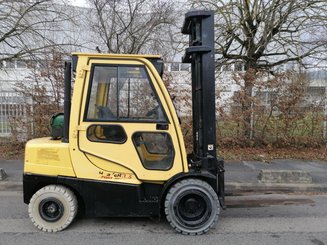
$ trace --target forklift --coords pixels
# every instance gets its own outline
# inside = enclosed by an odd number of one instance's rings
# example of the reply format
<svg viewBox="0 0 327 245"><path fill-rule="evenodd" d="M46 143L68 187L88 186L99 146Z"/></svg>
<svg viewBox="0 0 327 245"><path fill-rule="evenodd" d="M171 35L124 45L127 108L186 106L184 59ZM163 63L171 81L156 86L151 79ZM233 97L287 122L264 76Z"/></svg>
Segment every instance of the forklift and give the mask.
<svg viewBox="0 0 327 245"><path fill-rule="evenodd" d="M192 80L193 152L187 156L179 120L172 101L162 80L163 62L159 55L104 54L72 53L72 62L65 62L65 83L64 114L58 114L51 119L52 137L33 139L26 143L23 180L24 201L28 206L28 213L33 224L39 229L46 232L58 232L68 227L78 213L90 217L165 217L177 232L188 235L198 235L206 233L217 224L221 208L225 209L224 198L224 162L216 156L216 139L214 39L214 11L199 10L186 13L182 33L189 36L189 46L185 51L182 62L191 64ZM75 77L74 90L71 97L72 72Z"/></svg>

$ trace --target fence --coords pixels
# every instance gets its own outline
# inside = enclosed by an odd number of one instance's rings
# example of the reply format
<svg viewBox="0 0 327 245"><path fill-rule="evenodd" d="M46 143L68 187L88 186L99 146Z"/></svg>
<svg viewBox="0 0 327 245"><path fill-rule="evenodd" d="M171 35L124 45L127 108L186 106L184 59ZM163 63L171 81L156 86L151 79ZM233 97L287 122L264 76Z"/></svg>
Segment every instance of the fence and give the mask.
<svg viewBox="0 0 327 245"><path fill-rule="evenodd" d="M218 136L225 145L272 145L284 147L285 146L321 146L325 144L327 140L327 111L326 88L322 87L309 87L297 93L288 88L285 93L278 91L259 91L252 97L250 106L246 110L242 109L241 103L244 98L239 92L234 95L234 101L228 105L232 108L229 113L224 113L219 117Z"/></svg>
<svg viewBox="0 0 327 245"><path fill-rule="evenodd" d="M10 135L11 131L10 127L10 123L9 121L11 116L19 117L19 116L23 117L26 113L25 112L25 107L24 98L17 93L18 92L1 91L0 94L0 137L6 137Z"/></svg>

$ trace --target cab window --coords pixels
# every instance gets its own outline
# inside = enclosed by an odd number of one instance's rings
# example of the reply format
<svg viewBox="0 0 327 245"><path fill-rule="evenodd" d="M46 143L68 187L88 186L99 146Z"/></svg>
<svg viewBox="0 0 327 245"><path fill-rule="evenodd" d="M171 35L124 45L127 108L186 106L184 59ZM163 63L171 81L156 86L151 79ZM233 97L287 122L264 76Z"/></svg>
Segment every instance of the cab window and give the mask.
<svg viewBox="0 0 327 245"><path fill-rule="evenodd" d="M127 139L127 136L122 126L120 125L91 125L87 130L87 137L89 141L96 142L115 143L120 144L124 143Z"/></svg>
<svg viewBox="0 0 327 245"><path fill-rule="evenodd" d="M91 78L89 94L86 108L87 108L85 116L86 120L95 121L151 121L166 121L166 117L151 84L151 82L144 66L119 66L97 65L93 65L91 71Z"/></svg>
<svg viewBox="0 0 327 245"><path fill-rule="evenodd" d="M168 133L160 132L137 132L133 134L132 139L135 147L138 153L140 160L145 168L151 170L169 170L172 166L174 158L174 150L172 141L170 136Z"/></svg>

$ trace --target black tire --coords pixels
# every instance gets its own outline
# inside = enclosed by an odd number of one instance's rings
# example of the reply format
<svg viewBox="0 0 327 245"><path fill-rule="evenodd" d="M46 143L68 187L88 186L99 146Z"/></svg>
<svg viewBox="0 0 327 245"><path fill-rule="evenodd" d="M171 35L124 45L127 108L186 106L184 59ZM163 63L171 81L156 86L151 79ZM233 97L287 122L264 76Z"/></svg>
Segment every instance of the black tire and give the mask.
<svg viewBox="0 0 327 245"><path fill-rule="evenodd" d="M63 186L57 185L49 185L42 188L33 195L30 201L28 208L29 216L34 225L39 229L46 232L57 232L62 230L66 228L71 224L75 217L77 213L78 207L77 199L73 192L67 188Z"/></svg>
<svg viewBox="0 0 327 245"><path fill-rule="evenodd" d="M217 195L211 186L207 182L197 179L185 179L178 182L171 187L165 199L165 213L168 221L175 230L186 235L199 235L207 232L217 224L218 218L220 211L219 201Z"/></svg>

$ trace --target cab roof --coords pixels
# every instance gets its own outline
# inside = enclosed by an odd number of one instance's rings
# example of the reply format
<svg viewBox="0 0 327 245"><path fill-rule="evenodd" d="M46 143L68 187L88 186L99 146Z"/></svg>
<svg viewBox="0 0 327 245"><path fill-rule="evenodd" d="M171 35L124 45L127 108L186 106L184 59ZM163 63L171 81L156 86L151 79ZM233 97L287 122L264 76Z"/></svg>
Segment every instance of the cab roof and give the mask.
<svg viewBox="0 0 327 245"><path fill-rule="evenodd" d="M79 52L75 52L71 54L74 56L84 56L91 57L112 58L140 58L155 59L159 59L162 57L159 55L139 54L121 54L103 53L87 53Z"/></svg>

